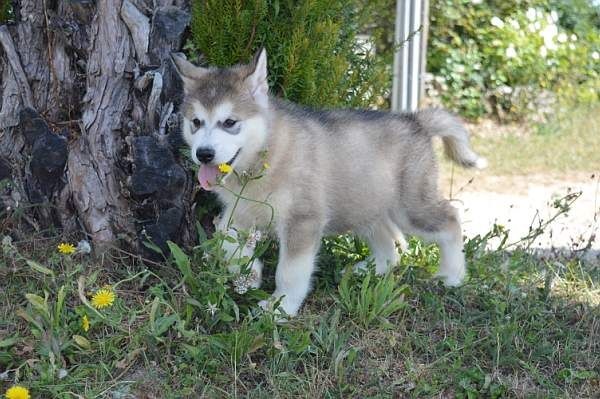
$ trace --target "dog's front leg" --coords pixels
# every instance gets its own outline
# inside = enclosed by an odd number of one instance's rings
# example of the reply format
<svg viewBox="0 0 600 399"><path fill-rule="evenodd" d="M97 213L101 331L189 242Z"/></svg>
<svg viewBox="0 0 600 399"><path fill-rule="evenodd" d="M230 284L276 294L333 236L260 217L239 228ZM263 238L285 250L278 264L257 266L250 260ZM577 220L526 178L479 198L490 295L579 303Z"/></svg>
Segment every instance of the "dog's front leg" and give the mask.
<svg viewBox="0 0 600 399"><path fill-rule="evenodd" d="M265 309L280 299L280 306L286 314L292 316L296 315L310 289L311 279L315 266L315 259L318 251L322 233L322 229L317 220L305 216L291 219L282 225L278 230L280 244L279 257L276 273L276 289L270 301L263 301L259 304Z"/></svg>

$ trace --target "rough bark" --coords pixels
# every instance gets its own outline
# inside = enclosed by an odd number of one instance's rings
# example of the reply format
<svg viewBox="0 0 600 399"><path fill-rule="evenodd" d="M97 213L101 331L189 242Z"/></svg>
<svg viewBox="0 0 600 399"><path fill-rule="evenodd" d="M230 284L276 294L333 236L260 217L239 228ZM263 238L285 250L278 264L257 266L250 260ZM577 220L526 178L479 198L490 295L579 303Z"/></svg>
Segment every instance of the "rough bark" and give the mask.
<svg viewBox="0 0 600 399"><path fill-rule="evenodd" d="M17 213L25 216L25 225L15 222L14 227L42 230L49 227L62 228L65 234L80 231L91 240L96 253L102 253L113 245L125 246L137 252L144 248L141 241L150 239L164 249L166 240L188 243L194 238L191 211L191 178L179 162L174 137L178 136L179 120L176 113L181 90L180 83L172 69L169 53L180 49L189 19L189 6L185 0L22 0L15 3L15 22L0 27L0 180L11 180L9 185L0 185L0 195L8 220Z"/></svg>

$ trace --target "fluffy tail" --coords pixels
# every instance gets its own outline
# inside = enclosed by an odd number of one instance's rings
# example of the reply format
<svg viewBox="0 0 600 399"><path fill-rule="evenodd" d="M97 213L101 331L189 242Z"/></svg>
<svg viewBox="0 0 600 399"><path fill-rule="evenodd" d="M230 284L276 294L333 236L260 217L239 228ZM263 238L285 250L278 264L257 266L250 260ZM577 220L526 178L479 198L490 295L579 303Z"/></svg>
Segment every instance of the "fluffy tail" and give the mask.
<svg viewBox="0 0 600 399"><path fill-rule="evenodd" d="M443 110L433 108L419 111L415 113L418 122L427 134L441 137L445 148L446 155L455 162L465 167L482 169L487 166L487 160L479 156L470 148L469 141L469 134L459 119L455 116Z"/></svg>

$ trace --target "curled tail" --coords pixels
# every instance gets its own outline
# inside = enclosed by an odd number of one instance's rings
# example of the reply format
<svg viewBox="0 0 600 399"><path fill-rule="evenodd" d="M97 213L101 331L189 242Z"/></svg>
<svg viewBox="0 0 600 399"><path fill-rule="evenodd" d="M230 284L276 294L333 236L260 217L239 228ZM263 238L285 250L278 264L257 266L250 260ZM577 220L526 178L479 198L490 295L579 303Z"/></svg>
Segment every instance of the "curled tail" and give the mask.
<svg viewBox="0 0 600 399"><path fill-rule="evenodd" d="M434 136L439 136L442 138L446 155L455 162L465 167L482 169L487 166L487 160L477 155L471 148L469 144L469 134L459 119L455 116L443 110L433 108L419 111L415 113L418 122L427 134Z"/></svg>

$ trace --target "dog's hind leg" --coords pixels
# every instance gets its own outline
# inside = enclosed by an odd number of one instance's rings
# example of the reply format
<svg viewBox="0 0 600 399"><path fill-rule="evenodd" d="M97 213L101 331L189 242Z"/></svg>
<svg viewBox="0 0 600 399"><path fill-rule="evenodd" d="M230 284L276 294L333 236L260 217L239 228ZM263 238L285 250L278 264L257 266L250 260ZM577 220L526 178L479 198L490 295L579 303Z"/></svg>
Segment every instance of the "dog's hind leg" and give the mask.
<svg viewBox="0 0 600 399"><path fill-rule="evenodd" d="M374 260L376 269L376 273L381 275L386 273L399 262L399 254L396 245L397 241L403 251L407 246L406 242L401 232L395 223L391 219L387 219L378 223L366 231L362 235L367 241L372 253L372 257L366 261L359 262L355 267L357 269L364 269L370 260Z"/></svg>
<svg viewBox="0 0 600 399"><path fill-rule="evenodd" d="M456 209L446 199L438 202L405 209L401 213L398 221L403 231L420 236L426 240L435 242L439 245L441 256L440 267L436 277L442 279L447 286L457 286L461 284L466 274L461 227Z"/></svg>

